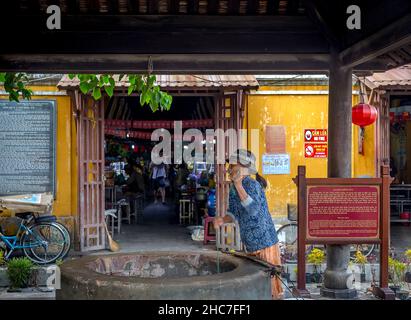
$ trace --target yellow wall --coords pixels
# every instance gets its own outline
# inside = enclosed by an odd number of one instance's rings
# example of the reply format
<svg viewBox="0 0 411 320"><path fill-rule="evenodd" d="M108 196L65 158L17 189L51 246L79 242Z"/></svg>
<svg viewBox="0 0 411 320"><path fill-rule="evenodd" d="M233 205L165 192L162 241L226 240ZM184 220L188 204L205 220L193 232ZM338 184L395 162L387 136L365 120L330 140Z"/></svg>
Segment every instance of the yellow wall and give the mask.
<svg viewBox="0 0 411 320"><path fill-rule="evenodd" d="M273 216L287 216L287 203L296 204L296 186L292 180L297 174L297 167L305 164L308 177L327 177L327 159L304 157L304 129L324 129L328 127L328 96L324 94L298 95L271 94L252 94L247 97L248 106L244 125L245 129L259 129L259 146L258 169L262 173L261 162L261 155L266 152L265 145L265 125L284 125L286 130L286 151L290 156L290 175L269 175L265 176L268 182L267 193L268 206ZM374 176L375 172L374 143L374 126L366 127L365 138L365 156L358 155L358 138L353 139L353 160L352 171L353 176L369 175ZM292 86L278 87L260 87L259 91L266 90L329 90L323 86ZM353 125L353 137L357 137L358 128ZM248 131L249 136L248 147L251 148L250 141L250 131ZM353 97L354 104L358 97Z"/></svg>
<svg viewBox="0 0 411 320"><path fill-rule="evenodd" d="M75 152L76 142L75 126L72 114L70 97L65 95L36 95L36 92L56 92L59 90L54 86L31 86L34 93L32 100L56 100L57 114L57 130L56 145L57 149L56 156L56 196L53 209L55 216L75 216L77 213L77 183L76 156ZM1 99L8 99L8 96L0 96Z"/></svg>

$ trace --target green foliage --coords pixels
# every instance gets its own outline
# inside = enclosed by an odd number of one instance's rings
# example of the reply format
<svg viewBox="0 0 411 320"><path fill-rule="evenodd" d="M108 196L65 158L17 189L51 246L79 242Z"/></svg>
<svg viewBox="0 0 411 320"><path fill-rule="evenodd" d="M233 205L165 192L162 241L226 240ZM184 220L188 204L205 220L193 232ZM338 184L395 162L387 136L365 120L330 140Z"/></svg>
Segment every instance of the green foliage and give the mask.
<svg viewBox="0 0 411 320"><path fill-rule="evenodd" d="M325 252L322 250L317 248L313 248L309 254L307 256L307 262L310 263L314 264L316 266L320 266L325 260Z"/></svg>
<svg viewBox="0 0 411 320"><path fill-rule="evenodd" d="M127 75L120 75L120 79L127 77L129 82L128 95L135 93L140 94L140 103L142 106L149 105L153 112L159 111L166 111L170 110L172 102L172 96L160 90L160 87L156 83L156 75L141 75L129 74ZM80 91L84 94L90 94L96 100L101 99L104 91L109 97L113 97L116 82L113 75L105 74L98 75L92 74L70 74L67 76L71 79L78 78ZM33 92L26 87L28 80L26 73L0 73L0 81L3 85L5 90L9 95L9 100L19 102L20 96L24 99L30 100Z"/></svg>
<svg viewBox="0 0 411 320"><path fill-rule="evenodd" d="M389 262L388 260L389 268L389 275L391 280L394 285L401 286L401 285L404 281L405 274L406 268L406 264L396 259L389 257Z"/></svg>
<svg viewBox="0 0 411 320"><path fill-rule="evenodd" d="M129 95L136 93L140 93L140 104L143 106L148 104L154 113L158 110L164 111L170 110L172 102L172 96L171 96L165 92L161 91L159 86L155 84L156 79L156 75L141 75L129 74L127 75L120 75L118 79L122 80L125 76L128 80L129 84L127 91ZM80 82L79 87L83 94L91 94L95 100L99 100L102 96L103 89L109 97L113 96L115 87L115 79L113 75L105 74L100 75L88 74L68 74L70 79L78 78Z"/></svg>
<svg viewBox="0 0 411 320"><path fill-rule="evenodd" d="M411 249L409 249L405 251L404 254L406 258L407 262L407 263L411 264Z"/></svg>
<svg viewBox="0 0 411 320"><path fill-rule="evenodd" d="M26 256L21 258L14 258L7 262L7 272L12 288L22 288L27 286L33 269L33 263Z"/></svg>
<svg viewBox="0 0 411 320"><path fill-rule="evenodd" d="M26 88L25 84L28 80L26 73L0 73L0 83L2 83L5 90L9 95L9 100L19 102L20 94L23 99L30 100L33 93L32 90Z"/></svg>
<svg viewBox="0 0 411 320"><path fill-rule="evenodd" d="M0 266L3 266L5 263L4 251L2 250L0 250Z"/></svg>
<svg viewBox="0 0 411 320"><path fill-rule="evenodd" d="M59 267L63 264L63 260L60 258L56 260L56 266Z"/></svg>

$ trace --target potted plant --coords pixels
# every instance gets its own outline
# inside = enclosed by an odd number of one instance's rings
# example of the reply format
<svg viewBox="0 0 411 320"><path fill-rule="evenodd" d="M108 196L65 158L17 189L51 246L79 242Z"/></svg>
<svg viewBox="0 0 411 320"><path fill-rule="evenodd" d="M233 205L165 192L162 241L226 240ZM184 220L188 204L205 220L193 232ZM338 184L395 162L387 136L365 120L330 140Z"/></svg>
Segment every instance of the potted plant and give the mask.
<svg viewBox="0 0 411 320"><path fill-rule="evenodd" d="M405 274L405 280L407 283L411 283L411 249L407 249L404 254L405 256L407 267L407 272Z"/></svg>
<svg viewBox="0 0 411 320"><path fill-rule="evenodd" d="M321 266L323 262L324 264L325 258L325 254L323 250L317 248L313 248L307 257L307 262L313 264L314 268L314 272L311 276L312 280L312 282L317 283L321 283L322 281Z"/></svg>
<svg viewBox="0 0 411 320"><path fill-rule="evenodd" d="M361 282L365 282L366 281L365 266L366 262L367 264L367 260L366 256L362 254L362 252L358 250L355 254L354 263L359 264L361 268Z"/></svg>
<svg viewBox="0 0 411 320"><path fill-rule="evenodd" d="M33 262L26 257L20 258L13 258L7 262L7 274L9 278L11 286L11 291L15 291L15 290L19 291L19 289L28 287L29 281L32 273L33 267Z"/></svg>
<svg viewBox="0 0 411 320"><path fill-rule="evenodd" d="M397 297L403 300L407 299L408 297L408 291L402 290L401 290L404 279L406 267L405 263L398 260L397 259L389 258L389 276L391 281L393 285L389 287L394 291L394 292Z"/></svg>

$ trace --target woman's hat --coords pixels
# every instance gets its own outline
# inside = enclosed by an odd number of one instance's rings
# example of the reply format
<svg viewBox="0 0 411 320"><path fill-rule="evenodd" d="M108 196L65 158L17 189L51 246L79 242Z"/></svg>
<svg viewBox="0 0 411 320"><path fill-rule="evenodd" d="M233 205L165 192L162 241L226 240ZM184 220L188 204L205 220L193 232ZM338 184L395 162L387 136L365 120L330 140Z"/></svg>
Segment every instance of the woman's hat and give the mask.
<svg viewBox="0 0 411 320"><path fill-rule="evenodd" d="M229 164L239 164L249 169L250 174L255 174L257 173L256 164L256 159L253 153L250 151L243 149L238 149L237 151L232 154L228 160Z"/></svg>

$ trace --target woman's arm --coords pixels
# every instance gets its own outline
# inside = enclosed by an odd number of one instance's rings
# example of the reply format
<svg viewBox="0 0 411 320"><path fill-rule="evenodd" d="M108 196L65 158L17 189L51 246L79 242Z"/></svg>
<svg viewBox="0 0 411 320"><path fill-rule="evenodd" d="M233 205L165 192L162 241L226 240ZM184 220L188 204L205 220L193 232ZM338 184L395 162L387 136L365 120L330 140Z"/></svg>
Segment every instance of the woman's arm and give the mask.
<svg viewBox="0 0 411 320"><path fill-rule="evenodd" d="M257 213L261 210L262 200L264 193L259 183L254 183L255 187L250 190L245 190L242 184L242 181L236 182L234 184L241 201L241 204L246 210L250 215L255 217ZM252 194L252 196L249 195Z"/></svg>

